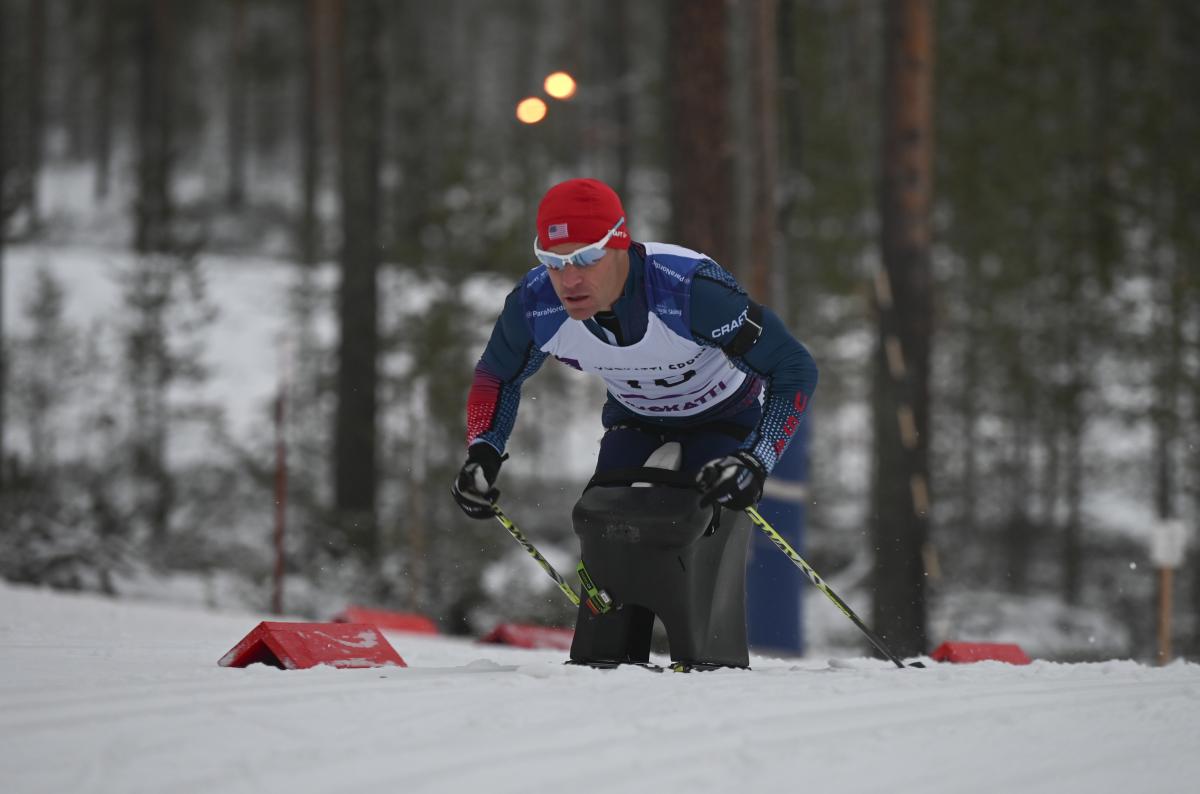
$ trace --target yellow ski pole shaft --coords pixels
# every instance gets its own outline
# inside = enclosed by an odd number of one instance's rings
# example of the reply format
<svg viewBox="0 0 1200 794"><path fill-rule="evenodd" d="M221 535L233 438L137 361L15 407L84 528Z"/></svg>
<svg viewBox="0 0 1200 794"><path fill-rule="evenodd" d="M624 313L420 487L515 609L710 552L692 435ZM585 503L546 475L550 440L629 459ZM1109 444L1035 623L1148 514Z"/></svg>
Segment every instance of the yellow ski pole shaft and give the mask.
<svg viewBox="0 0 1200 794"><path fill-rule="evenodd" d="M511 535L555 581L560 589L575 606L580 605L580 598L571 588L554 568L508 517L498 505L493 504L492 509L497 519Z"/></svg>
<svg viewBox="0 0 1200 794"><path fill-rule="evenodd" d="M786 556L809 578L811 582L833 602L838 609L858 627L877 650L897 666L902 668L907 666L889 650L882 641L824 581L817 573L761 515L754 507L748 507L745 511L751 519ZM914 662L911 667L925 667L921 662Z"/></svg>

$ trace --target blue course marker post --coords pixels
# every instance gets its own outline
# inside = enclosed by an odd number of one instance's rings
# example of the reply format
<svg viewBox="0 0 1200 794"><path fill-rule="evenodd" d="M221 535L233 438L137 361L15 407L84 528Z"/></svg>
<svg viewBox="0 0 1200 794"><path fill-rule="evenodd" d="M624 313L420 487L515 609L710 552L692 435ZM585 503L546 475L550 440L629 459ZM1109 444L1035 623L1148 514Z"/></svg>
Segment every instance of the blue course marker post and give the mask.
<svg viewBox="0 0 1200 794"><path fill-rule="evenodd" d="M755 530L752 539L747 572L747 612L749 645L757 651L800 654L804 651L802 597L805 580L797 571L788 557L780 553L763 533ZM802 554L808 477L808 420L800 424L793 440L768 479L758 511L798 552Z"/></svg>

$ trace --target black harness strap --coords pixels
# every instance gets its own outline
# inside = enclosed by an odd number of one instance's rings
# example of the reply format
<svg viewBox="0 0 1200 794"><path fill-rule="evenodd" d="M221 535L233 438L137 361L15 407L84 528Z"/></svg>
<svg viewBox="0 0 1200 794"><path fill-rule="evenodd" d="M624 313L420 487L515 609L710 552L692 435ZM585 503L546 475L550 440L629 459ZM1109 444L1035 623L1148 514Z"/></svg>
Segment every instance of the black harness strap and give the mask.
<svg viewBox="0 0 1200 794"><path fill-rule="evenodd" d="M634 468L613 469L595 474L584 489L585 491L593 487L619 485L628 486L635 482L643 482L678 487L688 489L695 488L695 481L694 476L667 469L638 467Z"/></svg>
<svg viewBox="0 0 1200 794"><path fill-rule="evenodd" d="M746 319L733 337L722 349L729 357L740 357L745 355L757 342L763 331L763 307L753 301L749 301L747 306Z"/></svg>
<svg viewBox="0 0 1200 794"><path fill-rule="evenodd" d="M630 429L646 433L657 437L664 441L673 440L676 434L699 430L721 433L729 436L740 442L745 440L754 428L732 422L724 421L711 421L688 427L663 427L644 422L640 422L634 419L622 419L607 430Z"/></svg>

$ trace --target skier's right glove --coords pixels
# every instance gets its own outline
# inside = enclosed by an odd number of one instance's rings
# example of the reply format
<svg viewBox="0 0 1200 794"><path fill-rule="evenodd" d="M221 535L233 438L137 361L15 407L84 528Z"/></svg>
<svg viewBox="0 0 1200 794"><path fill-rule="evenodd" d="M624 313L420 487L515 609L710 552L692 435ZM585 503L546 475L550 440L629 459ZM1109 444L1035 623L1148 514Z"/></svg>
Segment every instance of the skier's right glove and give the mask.
<svg viewBox="0 0 1200 794"><path fill-rule="evenodd" d="M500 493L494 486L502 462L507 456L502 457L496 449L486 442L480 442L469 447L467 460L454 481L451 492L458 505L470 518L485 519L494 516L493 506Z"/></svg>
<svg viewBox="0 0 1200 794"><path fill-rule="evenodd" d="M715 503L732 510L742 510L757 503L761 497L766 476L765 466L752 454L744 450L709 462L702 467L697 476L697 486L701 493L700 506L704 507Z"/></svg>

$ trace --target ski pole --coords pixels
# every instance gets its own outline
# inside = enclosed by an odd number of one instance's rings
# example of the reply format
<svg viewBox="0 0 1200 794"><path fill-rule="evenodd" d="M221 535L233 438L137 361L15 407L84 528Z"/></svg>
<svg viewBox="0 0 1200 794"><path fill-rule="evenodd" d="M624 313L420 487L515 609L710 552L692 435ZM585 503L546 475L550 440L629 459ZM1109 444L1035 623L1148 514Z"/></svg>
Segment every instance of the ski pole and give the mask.
<svg viewBox="0 0 1200 794"><path fill-rule="evenodd" d="M825 594L845 616L851 620L863 633L875 648L898 667L902 668L906 665L889 650L882 641L822 579L817 573L761 515L754 507L747 507L745 511L751 519L768 537L796 566L802 570L815 586ZM918 661L907 666L922 668L924 664Z"/></svg>
<svg viewBox="0 0 1200 794"><path fill-rule="evenodd" d="M575 606L580 605L580 598L571 588L554 568L508 517L498 505L493 504L492 509L495 516L514 538L555 581L562 591Z"/></svg>

